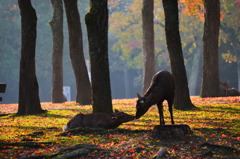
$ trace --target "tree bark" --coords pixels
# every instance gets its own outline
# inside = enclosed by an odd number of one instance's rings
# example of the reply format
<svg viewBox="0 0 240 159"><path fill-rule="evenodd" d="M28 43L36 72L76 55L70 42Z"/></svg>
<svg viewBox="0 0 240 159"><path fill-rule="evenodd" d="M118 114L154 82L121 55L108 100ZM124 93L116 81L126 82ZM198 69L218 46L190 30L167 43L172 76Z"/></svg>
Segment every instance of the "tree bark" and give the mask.
<svg viewBox="0 0 240 159"><path fill-rule="evenodd" d="M64 2L66 13L68 26L69 38L70 52L70 56L75 76L76 80L77 91L76 102L81 104L82 105L92 104L91 103L91 87L89 79L86 65L83 51L82 32L81 28L80 17L77 6L77 0L64 0Z"/></svg>
<svg viewBox="0 0 240 159"><path fill-rule="evenodd" d="M93 113L99 112L108 113L108 114L112 113L112 101L110 83L109 71L108 50L108 8L107 0L90 0L90 11L86 14L85 19L86 24L87 28L89 47L89 51L91 63L91 75L92 87L93 109Z"/></svg>
<svg viewBox="0 0 240 159"><path fill-rule="evenodd" d="M35 66L35 59L36 37L36 32L37 20L36 13L34 9L31 4L31 0L18 0L19 8L20 8L21 20L21 27L22 39L21 50L20 71L19 94L19 99L18 104L19 102L18 110L17 114L22 115L32 114L36 114L44 112L44 111L41 107L39 96L38 82L37 82Z"/></svg>
<svg viewBox="0 0 240 159"><path fill-rule="evenodd" d="M154 38L154 24L153 20L154 4L154 0L143 0L142 17L143 38L143 61L144 65L143 70L143 87L142 89L143 95L150 85L152 78L155 74L156 72L155 63Z"/></svg>
<svg viewBox="0 0 240 159"><path fill-rule="evenodd" d="M184 110L193 108L194 106L191 101L189 94L188 84L187 79L186 71L185 69L183 56L181 42L179 30L178 11L178 1L176 0L162 0L163 4L165 16L165 27L167 46L169 54L172 73L175 80L175 83L176 87L175 91L174 108Z"/></svg>
<svg viewBox="0 0 240 159"><path fill-rule="evenodd" d="M52 103L61 103L65 102L65 99L63 93L63 64L62 60L63 56L63 7L62 0L51 0L52 6L54 10L52 20L48 23L50 24L53 38L53 45L52 64Z"/></svg>
<svg viewBox="0 0 240 159"><path fill-rule="evenodd" d="M219 94L219 74L218 53L218 43L220 20L220 4L219 0L204 0L205 14L204 13L205 19L204 27L203 44L203 69L202 84L200 97L217 97Z"/></svg>

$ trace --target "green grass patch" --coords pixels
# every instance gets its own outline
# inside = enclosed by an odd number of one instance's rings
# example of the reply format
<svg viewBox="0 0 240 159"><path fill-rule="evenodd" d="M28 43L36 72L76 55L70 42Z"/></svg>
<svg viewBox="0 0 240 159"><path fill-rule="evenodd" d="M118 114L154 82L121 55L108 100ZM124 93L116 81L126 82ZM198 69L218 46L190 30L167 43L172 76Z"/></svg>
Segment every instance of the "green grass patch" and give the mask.
<svg viewBox="0 0 240 159"><path fill-rule="evenodd" d="M174 110L174 119L176 124L188 124L193 131L192 135L178 139L170 140L164 140L156 139L151 137L152 130L154 126L159 124L159 120L158 111L156 106L152 106L144 116L137 120L126 123L117 128L112 130L92 129L84 128L80 129L78 133L72 134L62 135L62 128L72 117L80 112L87 113L92 113L92 106L77 106L74 102L62 104L42 103L42 107L49 110L47 112L39 115L19 116L12 114L0 117L0 158L13 158L42 155L48 155L51 159L51 155L64 148L79 144L93 145L97 146L101 150L94 150L81 158L101 157L108 158L114 157L129 158L152 158L161 147L166 149L165 158L175 157L178 158L199 158L203 157L216 158L220 158L239 157L239 151L226 150L225 147L212 149L201 145L206 142L218 145L225 145L239 150L240 146L240 102L239 97L211 98L207 98L191 97L192 101L198 109L187 111ZM134 115L136 110L135 105L136 99L124 99L120 100L113 100L113 108ZM0 111L1 112L15 113L11 110L16 110L17 105L13 105L9 104L8 106L4 105ZM164 103L164 111L165 123L170 125L170 116L165 101ZM31 144L36 145L31 147Z"/></svg>

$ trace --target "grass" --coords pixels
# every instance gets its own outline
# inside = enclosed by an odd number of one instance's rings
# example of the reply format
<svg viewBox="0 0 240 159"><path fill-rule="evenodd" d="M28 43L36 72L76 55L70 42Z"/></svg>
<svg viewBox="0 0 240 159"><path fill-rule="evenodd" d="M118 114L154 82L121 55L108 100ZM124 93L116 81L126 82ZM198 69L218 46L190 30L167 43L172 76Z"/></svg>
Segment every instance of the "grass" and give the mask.
<svg viewBox="0 0 240 159"><path fill-rule="evenodd" d="M187 111L174 110L174 118L176 124L188 124L193 131L194 134L177 139L169 140L152 138L151 136L153 127L159 124L158 110L156 106L152 106L144 116L137 120L123 124L118 129L110 130L82 129L76 134L61 135L63 126L75 115L80 112L87 113L91 113L92 109L91 106L78 106L73 102L69 102L62 104L42 103L42 108L48 110L46 113L38 115L20 116L15 115L17 108L17 104L0 105L0 113L11 113L5 116L0 116L0 158L14 158L52 154L64 148L79 144L93 145L99 148L89 153L80 158L92 158L96 157L113 158L121 157L122 158L151 158L157 153L160 148L166 148L165 158L239 158L240 140L240 97L234 97L208 98L191 97L193 103L198 109ZM113 107L129 114L135 115L135 105L136 99L123 99L121 100L113 100ZM205 146L201 145L207 142L216 145L227 145L232 148L239 150L237 151L223 147ZM165 102L164 112L166 124L170 124L169 113Z"/></svg>

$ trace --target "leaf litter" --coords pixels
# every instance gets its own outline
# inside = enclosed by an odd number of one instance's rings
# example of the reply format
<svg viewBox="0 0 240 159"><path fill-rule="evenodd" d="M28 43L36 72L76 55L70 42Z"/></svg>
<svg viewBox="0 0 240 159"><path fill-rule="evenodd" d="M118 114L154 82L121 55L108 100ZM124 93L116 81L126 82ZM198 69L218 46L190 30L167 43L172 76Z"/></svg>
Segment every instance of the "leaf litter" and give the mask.
<svg viewBox="0 0 240 159"><path fill-rule="evenodd" d="M163 158L239 158L240 140L240 102L239 97L229 97L209 98L191 97L192 101L199 109L187 111L174 110L174 117L177 124L186 124L190 126L193 132L193 135L184 136L178 139L156 139L151 136L153 127L159 124L159 120L157 107L153 106L149 110L144 116L139 119L123 124L118 129L107 130L82 128L76 133L62 135L62 127L75 115L80 112L87 113L91 113L92 109L90 105L84 106L80 106L73 102L67 102L63 104L41 103L43 109L49 110L46 113L34 116L16 116L17 108L17 104L4 104L0 105L0 158L15 158L30 157L51 158L63 156L73 151L69 150L59 153L60 151L81 144L85 145L85 148L74 149L77 158L153 158L160 150L164 150ZM123 99L119 100L113 100L113 107L120 110L133 115L135 114L135 105L136 99ZM166 124L170 124L170 120L165 101L164 104L164 115L166 119ZM79 155L80 151L85 153Z"/></svg>

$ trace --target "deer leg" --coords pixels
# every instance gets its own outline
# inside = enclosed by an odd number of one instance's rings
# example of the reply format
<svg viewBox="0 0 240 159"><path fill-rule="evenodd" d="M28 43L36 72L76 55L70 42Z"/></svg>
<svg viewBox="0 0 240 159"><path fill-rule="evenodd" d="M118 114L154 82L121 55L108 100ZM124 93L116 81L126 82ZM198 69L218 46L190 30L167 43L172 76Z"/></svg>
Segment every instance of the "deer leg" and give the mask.
<svg viewBox="0 0 240 159"><path fill-rule="evenodd" d="M172 102L173 104L172 100L168 100L168 105L171 118L171 123L174 124L173 115L172 106Z"/></svg>
<svg viewBox="0 0 240 159"><path fill-rule="evenodd" d="M163 111L163 107L162 102L157 104L159 113L160 121L160 125L165 125Z"/></svg>

